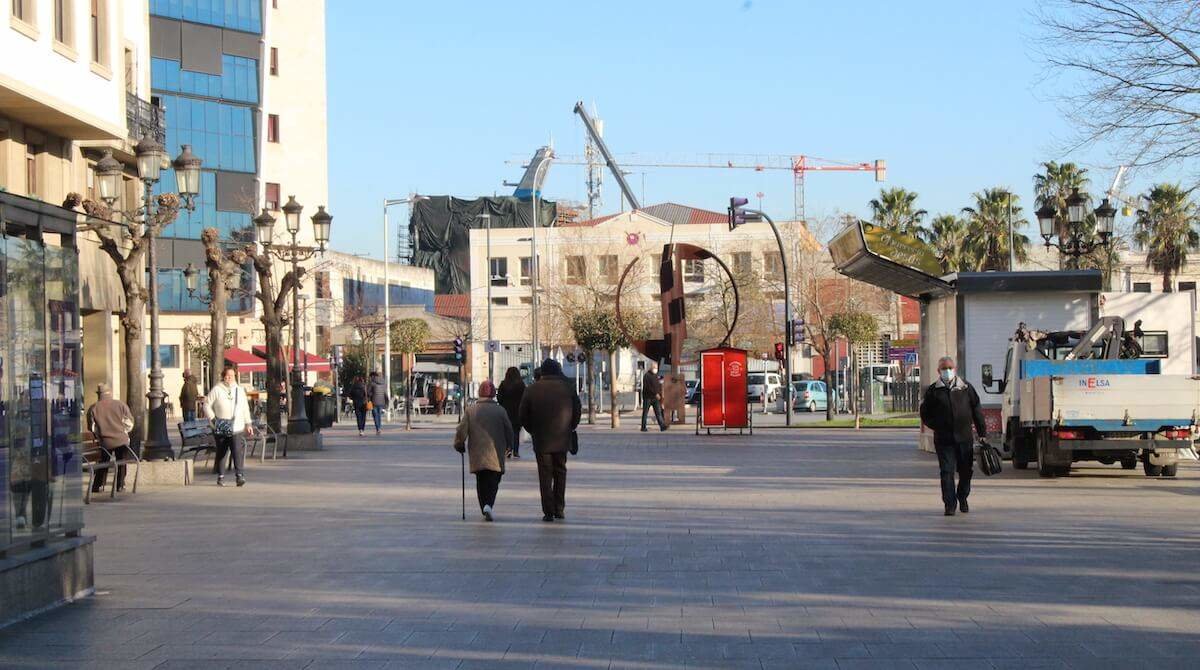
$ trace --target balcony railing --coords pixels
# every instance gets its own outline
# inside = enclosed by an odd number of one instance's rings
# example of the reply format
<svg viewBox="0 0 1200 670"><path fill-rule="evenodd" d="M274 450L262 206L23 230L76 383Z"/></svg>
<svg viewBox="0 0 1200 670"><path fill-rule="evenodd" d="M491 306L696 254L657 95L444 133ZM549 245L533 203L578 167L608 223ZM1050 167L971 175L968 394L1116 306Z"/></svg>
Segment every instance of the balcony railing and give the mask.
<svg viewBox="0 0 1200 670"><path fill-rule="evenodd" d="M165 145L166 137L165 109L161 105L157 105L142 99L131 93L127 93L126 113L127 117L127 128L130 138L136 141L146 136L150 136L160 144Z"/></svg>

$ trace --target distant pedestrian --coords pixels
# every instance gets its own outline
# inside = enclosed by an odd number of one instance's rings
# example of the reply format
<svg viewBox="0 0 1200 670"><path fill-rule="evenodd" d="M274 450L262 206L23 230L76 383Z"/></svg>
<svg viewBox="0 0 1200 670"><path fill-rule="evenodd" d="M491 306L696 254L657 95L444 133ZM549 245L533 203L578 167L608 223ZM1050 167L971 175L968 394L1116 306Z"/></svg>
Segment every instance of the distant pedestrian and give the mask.
<svg viewBox="0 0 1200 670"><path fill-rule="evenodd" d="M526 389L519 407L519 422L530 435L537 462L544 523L565 518L565 495L567 452L575 450L576 440L575 431L581 419L581 404L573 383L567 380L558 361L548 358L541 364L541 377Z"/></svg>
<svg viewBox="0 0 1200 670"><path fill-rule="evenodd" d="M488 522L492 521L497 493L502 476L505 471L505 453L514 446L513 429L506 412L495 400L496 388L489 379L479 385L477 402L463 411L455 435L454 448L461 453L465 452L469 454L470 470L476 477L478 499L482 515Z"/></svg>
<svg viewBox="0 0 1200 670"><path fill-rule="evenodd" d="M384 409L389 403L388 390L385 383L381 379L377 372L370 373L370 381L366 388L367 399L371 406L371 411L377 436L381 434L382 417Z"/></svg>
<svg viewBox="0 0 1200 670"><path fill-rule="evenodd" d="M510 456L515 459L519 459L519 446L521 426L519 414L521 400L526 390L526 386L517 367L508 367L505 376L499 387L497 401L503 407L507 414L513 429L514 437L512 444Z"/></svg>
<svg viewBox="0 0 1200 670"><path fill-rule="evenodd" d="M661 432L667 430L668 426L663 417L662 402L662 385L657 374L658 367L656 363L651 362L643 376L641 394L643 403L641 428L641 432L647 432L647 415L652 408Z"/></svg>
<svg viewBox="0 0 1200 670"><path fill-rule="evenodd" d="M196 409L198 400L200 395L195 376L191 371L184 371L184 379L179 398L182 417L184 422L192 422L196 420Z"/></svg>
<svg viewBox="0 0 1200 670"><path fill-rule="evenodd" d="M224 486L224 475L227 467L226 460L227 455L232 454L233 468L235 472L237 486L244 486L244 436L254 436L253 422L246 394L236 380L237 374L233 367L226 367L222 374L222 381L210 389L205 399L206 413L212 422L214 439L216 443L217 485Z"/></svg>
<svg viewBox="0 0 1200 670"><path fill-rule="evenodd" d="M945 356L938 361L938 378L925 392L920 410L921 422L933 430L935 449L939 464L942 495L946 516L954 516L956 508L965 513L969 512L968 497L970 493L973 470L973 428L980 441L986 443L986 425L981 409L978 394L971 384L957 375L953 357ZM958 476L957 488L954 481L956 472Z"/></svg>
<svg viewBox="0 0 1200 670"><path fill-rule="evenodd" d="M433 412L435 416L439 416L443 414L447 397L445 389L440 384L435 384L430 391L430 401L433 407Z"/></svg>
<svg viewBox="0 0 1200 670"><path fill-rule="evenodd" d="M351 402L354 411L358 429L358 435L363 437L366 423L367 404L369 399L366 384L361 376L356 376L353 380L348 390L347 394Z"/></svg>
<svg viewBox="0 0 1200 670"><path fill-rule="evenodd" d="M107 385L102 383L97 386L98 401L88 409L86 419L87 425L104 449L101 453L101 462L108 462L111 458L119 461L128 459L132 455L130 451L130 433L134 426L134 419L130 409L122 400L113 398ZM97 471L92 487L92 493L102 491L107 479L108 468ZM117 468L115 487L117 491L124 490L127 466L122 465Z"/></svg>

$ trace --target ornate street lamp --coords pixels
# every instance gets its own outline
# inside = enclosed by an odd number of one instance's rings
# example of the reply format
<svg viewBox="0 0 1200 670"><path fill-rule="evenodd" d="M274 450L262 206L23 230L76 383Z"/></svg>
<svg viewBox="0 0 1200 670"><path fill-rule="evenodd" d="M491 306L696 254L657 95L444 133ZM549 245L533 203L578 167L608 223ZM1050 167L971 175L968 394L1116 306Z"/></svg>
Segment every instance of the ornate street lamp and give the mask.
<svg viewBox="0 0 1200 670"><path fill-rule="evenodd" d="M1066 210L1067 225L1065 231L1056 231L1056 222L1060 213L1051 203L1047 203L1035 212L1046 249L1054 247L1062 254L1075 259L1092 253L1095 249L1108 246L1113 230L1116 212L1106 197L1092 213L1095 221L1095 229L1089 233L1085 228L1088 198L1077 189L1066 199ZM1052 241L1056 235L1060 236L1057 241Z"/></svg>
<svg viewBox="0 0 1200 670"><path fill-rule="evenodd" d="M97 188L100 198L110 207L119 199L123 184L124 166L118 161L114 159L110 150L105 150L105 154L95 166Z"/></svg>

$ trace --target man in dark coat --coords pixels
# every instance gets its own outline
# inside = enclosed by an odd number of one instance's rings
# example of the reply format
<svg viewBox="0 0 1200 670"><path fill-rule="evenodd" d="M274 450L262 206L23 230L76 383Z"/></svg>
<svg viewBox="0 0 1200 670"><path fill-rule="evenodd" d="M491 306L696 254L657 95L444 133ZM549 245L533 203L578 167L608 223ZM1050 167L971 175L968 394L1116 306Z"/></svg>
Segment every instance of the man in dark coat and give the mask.
<svg viewBox="0 0 1200 670"><path fill-rule="evenodd" d="M504 409L508 416L514 432L514 436L510 456L515 459L519 459L519 446L521 426L519 416L520 403L525 391L526 386L517 367L509 367L506 372L505 377L499 386L497 396L497 401Z"/></svg>
<svg viewBox="0 0 1200 670"><path fill-rule="evenodd" d="M661 432L667 430L667 424L664 420L662 406L662 384L657 375L657 367L656 363L650 363L643 377L641 394L643 406L641 428L642 433L647 431L647 414L652 408Z"/></svg>
<svg viewBox="0 0 1200 670"><path fill-rule="evenodd" d="M969 513L968 499L973 471L973 428L981 442L986 442L986 424L981 410L979 397L973 386L956 374L954 358L946 356L938 361L938 379L926 389L920 409L921 423L933 430L935 450L938 458L945 515L952 516L958 508L964 513ZM956 471L959 485L955 486Z"/></svg>
<svg viewBox="0 0 1200 670"><path fill-rule="evenodd" d="M134 420L130 409L123 401L113 398L108 386L102 383L97 388L98 400L88 410L86 416L86 424L107 452L101 452L101 462L110 461L109 453L116 461L129 459L130 441L129 433L134 426ZM107 478L108 469L103 469L96 472L92 487L92 493L102 491ZM117 471L115 487L119 491L125 489L126 465L119 465Z"/></svg>
<svg viewBox="0 0 1200 670"><path fill-rule="evenodd" d="M540 378L526 389L521 401L519 411L519 422L531 436L537 462L544 523L565 518L565 489L567 453L575 449L575 431L581 419L581 403L573 384L566 379L558 362L547 358L542 365Z"/></svg>
<svg viewBox="0 0 1200 670"><path fill-rule="evenodd" d="M183 378L184 380L179 397L180 404L183 420L186 422L191 422L196 420L196 412L197 402L200 397L198 386L194 375L189 371L185 371Z"/></svg>

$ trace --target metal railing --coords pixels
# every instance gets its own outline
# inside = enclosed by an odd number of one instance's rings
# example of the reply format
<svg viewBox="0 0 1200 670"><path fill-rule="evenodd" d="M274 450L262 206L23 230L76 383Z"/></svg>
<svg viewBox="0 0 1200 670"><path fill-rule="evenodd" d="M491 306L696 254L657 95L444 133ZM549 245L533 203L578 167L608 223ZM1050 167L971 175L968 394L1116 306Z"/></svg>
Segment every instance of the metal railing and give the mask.
<svg viewBox="0 0 1200 670"><path fill-rule="evenodd" d="M160 144L165 145L166 135L165 108L159 104L155 104L145 100L132 93L127 93L126 110L127 130L130 138L136 141L146 136L150 136Z"/></svg>

